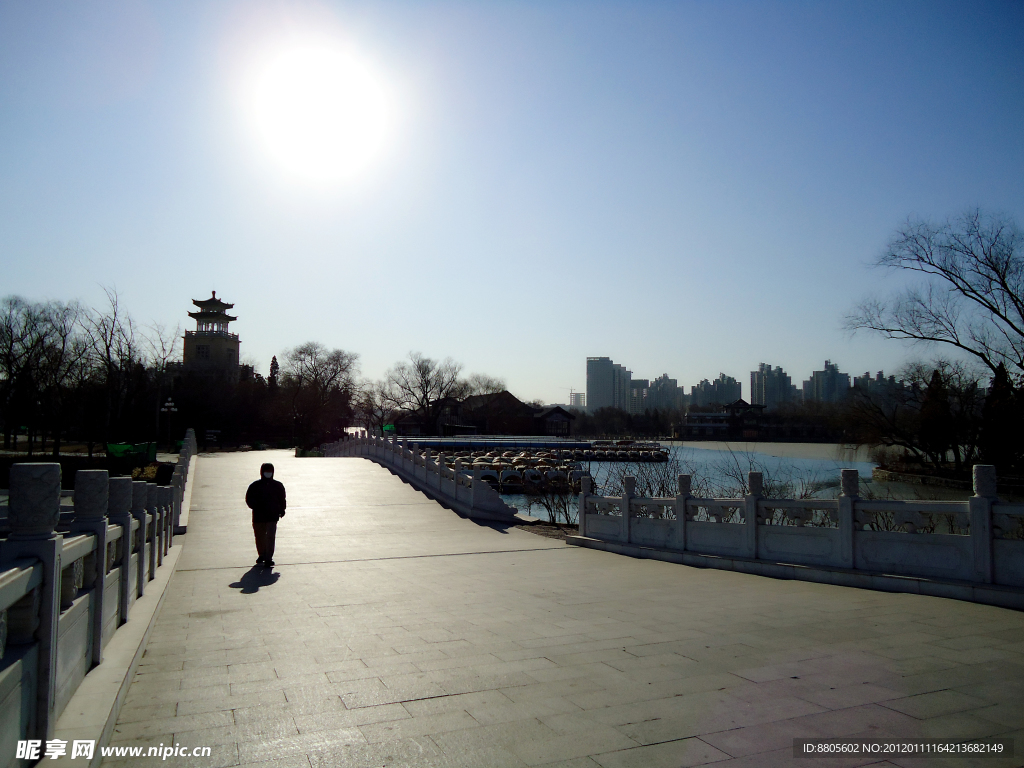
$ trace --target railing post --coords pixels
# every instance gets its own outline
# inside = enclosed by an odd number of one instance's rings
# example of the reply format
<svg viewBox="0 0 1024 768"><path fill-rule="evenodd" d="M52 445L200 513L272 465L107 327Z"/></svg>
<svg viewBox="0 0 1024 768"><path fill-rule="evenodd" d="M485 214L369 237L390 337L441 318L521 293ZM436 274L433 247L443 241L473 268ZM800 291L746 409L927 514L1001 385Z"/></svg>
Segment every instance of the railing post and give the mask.
<svg viewBox="0 0 1024 768"><path fill-rule="evenodd" d="M127 621L131 598L129 593L130 585L130 568L133 543L131 530L133 518L131 511L133 488L133 481L125 476L109 479L108 492L108 517L111 523L122 526L120 569L120 590L119 625Z"/></svg>
<svg viewBox="0 0 1024 768"><path fill-rule="evenodd" d="M97 540L92 560L93 564L92 573L85 572L85 583L92 585L93 628L92 663L97 664L102 662L103 623L106 612L104 604L107 569L107 545L109 490L109 474L107 470L78 470L75 475L74 502L75 517L69 527L72 532L91 533Z"/></svg>
<svg viewBox="0 0 1024 768"><path fill-rule="evenodd" d="M838 500L839 555L837 566L842 568L851 569L855 568L855 508L856 502L859 497L859 471L855 469L842 469L841 474L841 494Z"/></svg>
<svg viewBox="0 0 1024 768"><path fill-rule="evenodd" d="M132 481L132 503L131 510L132 516L139 522L139 528L132 545L133 550L136 543L138 544L138 556L136 597L142 597L144 593L144 586L147 579L147 553L146 549L147 521L148 515L146 511L146 506L148 499L148 490L147 483L143 481Z"/></svg>
<svg viewBox="0 0 1024 768"><path fill-rule="evenodd" d="M172 495L171 499L172 513L172 533L179 525L183 492L183 483L181 469L180 465L175 468L171 481Z"/></svg>
<svg viewBox="0 0 1024 768"><path fill-rule="evenodd" d="M623 478L623 495L620 502L621 520L621 538L624 543L629 543L631 534L631 516L630 501L635 495L635 488L636 478L632 476L627 476Z"/></svg>
<svg viewBox="0 0 1024 768"><path fill-rule="evenodd" d="M28 610L11 623L11 634L34 636L39 642L35 737L43 739L52 739L55 723L54 711L57 668L57 633L60 610L61 558L63 537L54 530L59 520L61 472L59 463L17 463L10 467L8 523L12 531L2 548L3 563L9 567L17 558L37 558L42 562L43 580L38 588L40 593L38 615L34 615L33 599L28 596Z"/></svg>
<svg viewBox="0 0 1024 768"><path fill-rule="evenodd" d="M147 513L151 515L152 525L149 576L149 580L154 580L156 568L162 564L163 532L163 518L158 499L158 486L154 483L147 483Z"/></svg>
<svg viewBox="0 0 1024 768"><path fill-rule="evenodd" d="M970 535L973 546L974 572L975 580L982 583L993 583L992 503L998 499L996 468L992 465L974 465L973 470L974 495L969 499Z"/></svg>
<svg viewBox="0 0 1024 768"><path fill-rule="evenodd" d="M439 493L443 493L443 485L445 469L446 469L445 454L440 451L437 461L438 483L438 489Z"/></svg>
<svg viewBox="0 0 1024 768"><path fill-rule="evenodd" d="M470 509L475 511L477 500L477 489L478 483L483 481L480 478L481 470L474 468L472 471L472 480L470 490L471 491L470 498Z"/></svg>
<svg viewBox="0 0 1024 768"><path fill-rule="evenodd" d="M745 497L745 548L748 558L757 559L757 523L758 502L763 495L763 474L759 472L748 472L748 493Z"/></svg>
<svg viewBox="0 0 1024 768"><path fill-rule="evenodd" d="M591 494L592 488L592 478L588 476L581 477L581 490L578 503L578 527L580 536L586 536L586 511L587 497Z"/></svg>
<svg viewBox="0 0 1024 768"><path fill-rule="evenodd" d="M677 493L675 505L676 529L676 548L683 552L686 548L687 536L687 528L686 507L688 499L692 497L692 480L689 474L679 474L677 480Z"/></svg>
<svg viewBox="0 0 1024 768"><path fill-rule="evenodd" d="M163 511L164 527L164 532L162 553L165 557L173 543L173 501L174 489L170 486L158 486L158 503Z"/></svg>

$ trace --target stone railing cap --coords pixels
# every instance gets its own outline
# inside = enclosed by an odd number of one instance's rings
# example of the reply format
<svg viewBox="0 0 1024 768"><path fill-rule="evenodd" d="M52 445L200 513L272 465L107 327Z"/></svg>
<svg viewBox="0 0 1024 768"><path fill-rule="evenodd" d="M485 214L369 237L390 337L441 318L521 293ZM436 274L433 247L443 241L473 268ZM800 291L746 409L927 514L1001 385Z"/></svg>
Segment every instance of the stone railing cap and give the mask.
<svg viewBox="0 0 1024 768"><path fill-rule="evenodd" d="M105 517L108 511L110 479L108 471L101 469L77 470L75 476L74 497L73 495L75 519L99 519Z"/></svg>
<svg viewBox="0 0 1024 768"><path fill-rule="evenodd" d="M11 466L9 478L9 496L8 523L14 537L45 537L51 535L59 519L60 511L61 467L59 463L16 463Z"/></svg>

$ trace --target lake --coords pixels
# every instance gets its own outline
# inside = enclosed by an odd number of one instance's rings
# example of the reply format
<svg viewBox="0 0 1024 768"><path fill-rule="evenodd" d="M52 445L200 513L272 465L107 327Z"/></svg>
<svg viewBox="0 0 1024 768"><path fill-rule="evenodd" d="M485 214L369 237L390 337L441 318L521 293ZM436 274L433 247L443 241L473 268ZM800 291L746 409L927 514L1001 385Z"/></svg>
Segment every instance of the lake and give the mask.
<svg viewBox="0 0 1024 768"><path fill-rule="evenodd" d="M742 486L748 471L760 471L764 474L766 487L783 489L785 496L811 495L822 498L833 498L838 495L841 469L858 469L862 484L862 495L895 498L966 499L971 492L897 483L873 483L872 470L876 465L869 460L869 448L835 444L809 443L755 443L710 441L688 442L666 441L661 444L670 450L671 466L653 465L657 469L692 474L694 496L704 491L715 497L735 497L743 494ZM621 462L592 462L589 466L600 493L608 493L608 488L616 486L616 478L625 468ZM536 497L508 493L503 499L524 513L546 518L548 513L536 503Z"/></svg>

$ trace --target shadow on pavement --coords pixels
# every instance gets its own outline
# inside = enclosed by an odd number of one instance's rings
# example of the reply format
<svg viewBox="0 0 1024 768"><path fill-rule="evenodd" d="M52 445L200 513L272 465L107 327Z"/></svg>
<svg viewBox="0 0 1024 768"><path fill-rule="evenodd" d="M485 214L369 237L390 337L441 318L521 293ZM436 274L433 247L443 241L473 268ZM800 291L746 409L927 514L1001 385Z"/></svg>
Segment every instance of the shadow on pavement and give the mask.
<svg viewBox="0 0 1024 768"><path fill-rule="evenodd" d="M489 528L503 534L508 534L510 528L515 528L514 524L492 521L467 518L468 519L475 524L481 527Z"/></svg>
<svg viewBox="0 0 1024 768"><path fill-rule="evenodd" d="M242 594L252 594L258 592L261 587L267 587L276 583L281 575L263 566L254 566L242 576L239 581L229 584L229 587L239 589Z"/></svg>

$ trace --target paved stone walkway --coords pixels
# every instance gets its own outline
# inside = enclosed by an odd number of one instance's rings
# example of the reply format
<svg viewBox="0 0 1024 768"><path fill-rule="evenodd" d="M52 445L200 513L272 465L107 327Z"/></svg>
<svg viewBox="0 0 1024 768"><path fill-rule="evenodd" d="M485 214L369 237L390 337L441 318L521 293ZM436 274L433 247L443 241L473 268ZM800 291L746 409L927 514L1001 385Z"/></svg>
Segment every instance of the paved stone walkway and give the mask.
<svg viewBox="0 0 1024 768"><path fill-rule="evenodd" d="M972 737L1002 734L1016 739L1016 759L974 761L988 767L1024 765L1024 613L949 600L787 581L645 561L573 547L520 530L480 526L438 506L366 459L293 459L283 452L208 455L199 459L186 544L156 627L116 728L112 745L212 745L213 758L168 758L167 765L317 768L324 766L547 766L603 768L715 765L732 768L795 765L810 768L863 765L951 766L975 764L952 759L895 761L792 759L793 737ZM280 528L274 572L250 567L255 557L243 490L269 458L288 489L290 508ZM106 759L105 766L148 762Z"/></svg>

